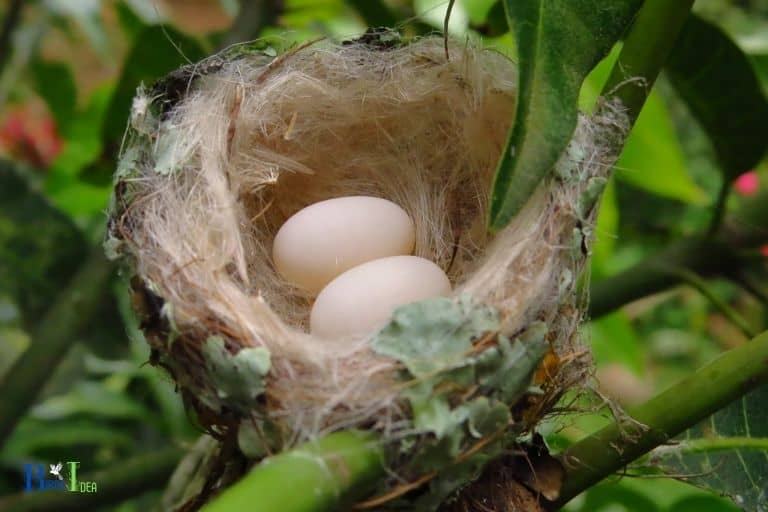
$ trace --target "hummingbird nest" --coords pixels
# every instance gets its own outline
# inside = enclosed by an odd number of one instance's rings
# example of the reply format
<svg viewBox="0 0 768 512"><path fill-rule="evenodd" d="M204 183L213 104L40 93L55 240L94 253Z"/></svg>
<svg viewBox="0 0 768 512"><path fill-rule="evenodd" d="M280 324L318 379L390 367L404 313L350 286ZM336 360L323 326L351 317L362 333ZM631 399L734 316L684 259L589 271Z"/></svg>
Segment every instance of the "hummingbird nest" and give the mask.
<svg viewBox="0 0 768 512"><path fill-rule="evenodd" d="M136 95L117 173L105 249L130 269L135 302L155 363L166 369L202 425L214 436L237 433L242 451L255 458L340 429L356 428L376 431L389 448L390 488L432 474L419 506L427 509L476 476L482 466L532 429L566 390L582 384L589 363L577 336L585 305L582 277L591 242L596 200L615 157L615 142L624 127L620 111L606 107L591 117L581 116L571 143L555 167L508 226L493 235L486 229L491 183L516 110L516 66L501 53L453 41L447 56L441 37L426 37L407 44L366 37L345 44L309 43L272 58L244 44L176 72ZM282 224L301 208L324 199L352 195L378 196L399 204L416 223L415 255L429 259L445 270L453 285L453 295L400 307L386 327L351 341L313 338L306 330L313 298L281 278L271 260L272 240Z"/></svg>

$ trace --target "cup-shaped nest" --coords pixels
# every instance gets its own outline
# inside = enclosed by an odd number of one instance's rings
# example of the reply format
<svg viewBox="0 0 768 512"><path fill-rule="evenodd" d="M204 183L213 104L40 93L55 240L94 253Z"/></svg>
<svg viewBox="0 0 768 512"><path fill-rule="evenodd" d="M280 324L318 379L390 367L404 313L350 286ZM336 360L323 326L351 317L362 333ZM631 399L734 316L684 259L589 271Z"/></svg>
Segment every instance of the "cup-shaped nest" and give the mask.
<svg viewBox="0 0 768 512"><path fill-rule="evenodd" d="M565 389L578 384L586 368L576 334L585 306L578 280L589 252L596 194L615 156L608 141L622 126L617 112L581 118L573 139L553 171L508 226L494 235L486 229L491 185L514 116L516 104L516 66L503 54L454 41L447 56L440 37L427 37L405 45L369 37L345 44L311 43L272 58L243 46L180 70L136 96L118 170L106 246L109 254L123 259L132 272L135 301L156 363L170 371L188 404L213 434L247 423L275 449L338 429L354 427L377 430L383 438L403 443L394 458L402 462L439 445L453 463L479 442L501 432L523 432L542 416ZM312 298L280 277L271 259L272 240L283 223L301 208L324 199L363 194L390 199L409 213L416 226L415 254L437 263L453 281L453 296L400 307L385 328L351 340L318 339L306 332ZM431 470L424 462L412 467L414 474Z"/></svg>

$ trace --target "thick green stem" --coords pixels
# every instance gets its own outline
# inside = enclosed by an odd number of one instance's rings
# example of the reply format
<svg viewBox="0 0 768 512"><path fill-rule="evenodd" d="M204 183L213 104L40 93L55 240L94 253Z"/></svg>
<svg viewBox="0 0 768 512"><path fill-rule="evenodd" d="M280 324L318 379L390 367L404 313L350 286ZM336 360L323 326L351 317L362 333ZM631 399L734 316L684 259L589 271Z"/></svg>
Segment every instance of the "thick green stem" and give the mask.
<svg viewBox="0 0 768 512"><path fill-rule="evenodd" d="M79 482L96 482L96 492L78 492L56 491L24 493L0 499L0 510L7 512L58 512L91 510L116 504L146 492L164 487L183 453L182 448L171 447L118 462L109 469L77 477Z"/></svg>
<svg viewBox="0 0 768 512"><path fill-rule="evenodd" d="M63 291L30 335L31 343L28 349L18 358L0 383L0 432L0 448L5 441L27 409L33 403L41 389L64 355L74 342L78 334L86 328L94 313L101 304L104 290L112 273L112 267L105 259L102 249L97 247L72 279L67 289Z"/></svg>
<svg viewBox="0 0 768 512"><path fill-rule="evenodd" d="M603 90L603 96L618 98L626 108L632 124L636 120L657 77L668 57L689 14L695 0L645 0L625 40L619 57Z"/></svg>
<svg viewBox="0 0 768 512"><path fill-rule="evenodd" d="M768 331L747 343L722 355L712 362L644 404L629 411L631 419L625 418L620 425L614 423L568 448L560 458L566 470L564 483L560 497L549 507L555 510L586 489L604 479L647 452L681 433L762 383L768 381Z"/></svg>
<svg viewBox="0 0 768 512"><path fill-rule="evenodd" d="M203 512L227 512L239 510L248 510L252 512L319 512L333 509L360 497L385 473L381 445L372 434L353 431L334 433L319 440L306 443L294 449L265 460L244 477L203 508Z"/></svg>

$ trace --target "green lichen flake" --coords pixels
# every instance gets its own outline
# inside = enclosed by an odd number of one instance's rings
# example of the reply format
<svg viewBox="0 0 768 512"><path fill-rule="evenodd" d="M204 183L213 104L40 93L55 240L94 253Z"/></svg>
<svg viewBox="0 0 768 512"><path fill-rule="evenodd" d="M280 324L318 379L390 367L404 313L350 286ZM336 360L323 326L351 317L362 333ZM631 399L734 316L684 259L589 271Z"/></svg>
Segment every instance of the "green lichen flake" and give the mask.
<svg viewBox="0 0 768 512"><path fill-rule="evenodd" d="M499 324L498 315L493 309L483 305L474 305L470 297L461 297L457 300L440 297L411 304L397 309L393 314L391 322L381 330L372 342L373 349L378 353L401 361L415 377L426 377L438 371L462 364L467 351L471 348L473 339L485 333L496 330Z"/></svg>
<svg viewBox="0 0 768 512"><path fill-rule="evenodd" d="M228 400L229 403L245 408L249 408L259 395L263 393L265 389L263 380L269 371L271 364L269 351L263 347L243 348L236 354L231 354L226 348L224 339L220 336L209 336L203 347L203 352L208 370L216 387L219 398Z"/></svg>
<svg viewBox="0 0 768 512"><path fill-rule="evenodd" d="M438 473L423 494L412 500L395 500L389 505L399 510L433 510L456 490L476 478L486 463L513 445L523 426L513 421L510 409L524 394L532 391L531 380L548 347L546 339L547 325L540 322L532 324L513 341L498 333L499 325L498 314L493 308L474 302L469 296L456 299L436 298L404 306L396 310L391 320L372 341L373 351L400 361L405 368L401 376L406 385L401 396L410 405L414 431L420 433L418 437L404 439L399 453L409 453L411 462L406 470L415 476L434 471ZM496 336L496 344L481 351L472 352L473 343L489 333ZM482 439L484 443L480 449L474 448ZM471 450L470 455L461 457Z"/></svg>

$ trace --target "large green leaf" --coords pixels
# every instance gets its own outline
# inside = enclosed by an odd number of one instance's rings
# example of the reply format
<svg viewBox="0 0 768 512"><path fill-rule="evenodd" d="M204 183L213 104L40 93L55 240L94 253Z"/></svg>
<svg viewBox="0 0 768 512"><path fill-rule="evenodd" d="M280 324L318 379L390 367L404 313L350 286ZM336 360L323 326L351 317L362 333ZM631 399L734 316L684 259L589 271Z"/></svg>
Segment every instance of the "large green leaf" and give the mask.
<svg viewBox="0 0 768 512"><path fill-rule="evenodd" d="M765 406L768 401L768 385L763 385L720 411L676 439L676 444L659 448L652 455L652 459L668 472L677 475L688 475L686 481L728 495L742 508L749 511L768 511L768 411Z"/></svg>
<svg viewBox="0 0 768 512"><path fill-rule="evenodd" d="M671 81L711 139L726 178L730 180L749 170L759 162L768 147L768 103L761 89L760 82L747 57L732 40L717 27L692 15L687 22L671 56L667 62L666 69Z"/></svg>
<svg viewBox="0 0 768 512"><path fill-rule="evenodd" d="M497 230L504 226L524 205L538 184L551 169L567 145L576 125L578 96L583 80L594 66L607 54L625 30L641 4L641 0L615 0L611 2L596 0L545 0L529 1L505 0L507 16L517 42L519 61L519 84L517 110L506 148L500 160L494 181L490 213L490 227Z"/></svg>

